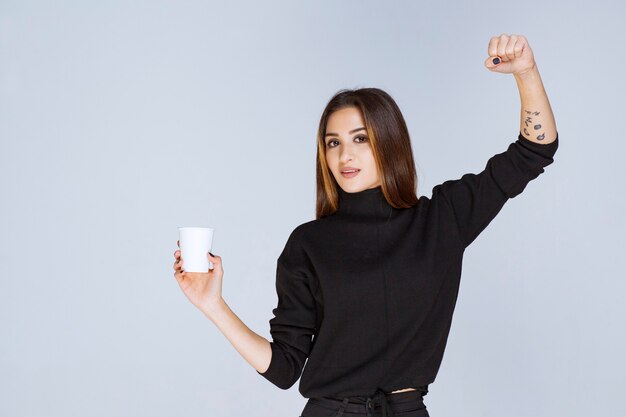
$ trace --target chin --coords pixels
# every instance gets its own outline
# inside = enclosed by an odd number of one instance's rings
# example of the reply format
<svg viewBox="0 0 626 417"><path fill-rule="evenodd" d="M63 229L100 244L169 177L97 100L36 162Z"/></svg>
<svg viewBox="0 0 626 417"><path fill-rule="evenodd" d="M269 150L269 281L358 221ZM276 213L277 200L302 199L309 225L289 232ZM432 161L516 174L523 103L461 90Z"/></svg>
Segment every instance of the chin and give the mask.
<svg viewBox="0 0 626 417"><path fill-rule="evenodd" d="M344 183L342 187L345 190L349 192L357 192L365 190L369 188L372 188L373 186L364 185L363 183L351 182L353 183Z"/></svg>

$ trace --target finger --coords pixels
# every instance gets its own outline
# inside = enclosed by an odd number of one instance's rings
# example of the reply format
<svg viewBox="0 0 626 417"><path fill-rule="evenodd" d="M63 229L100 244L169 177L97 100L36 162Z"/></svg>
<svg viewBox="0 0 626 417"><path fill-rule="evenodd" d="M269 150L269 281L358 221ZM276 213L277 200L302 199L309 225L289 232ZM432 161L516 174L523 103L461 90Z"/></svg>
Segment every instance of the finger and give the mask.
<svg viewBox="0 0 626 417"><path fill-rule="evenodd" d="M174 269L178 271L182 270L182 259L180 259L174 263Z"/></svg>
<svg viewBox="0 0 626 417"><path fill-rule="evenodd" d="M506 48L508 44L509 38L509 36L503 33L500 37L498 44L497 50L497 54L504 62L509 61L509 59L506 54Z"/></svg>
<svg viewBox="0 0 626 417"><path fill-rule="evenodd" d="M514 55L517 59L517 57L521 57L525 48L525 44L526 42L523 36L518 36L514 48Z"/></svg>
<svg viewBox="0 0 626 417"><path fill-rule="evenodd" d="M207 256L209 260L209 261L213 263L213 270L217 270L219 272L223 272L222 259L220 256L214 255L212 253L208 252Z"/></svg>
<svg viewBox="0 0 626 417"><path fill-rule="evenodd" d="M175 251L174 256L175 258L179 258L181 254L181 252L182 251L179 250Z"/></svg>
<svg viewBox="0 0 626 417"><path fill-rule="evenodd" d="M498 37L493 36L490 40L488 47L488 55L491 57L496 57L497 55L497 50L499 41L499 37Z"/></svg>
<svg viewBox="0 0 626 417"><path fill-rule="evenodd" d="M174 275L179 284L183 282L186 278L184 272L176 272Z"/></svg>
<svg viewBox="0 0 626 417"><path fill-rule="evenodd" d="M511 35L509 39L505 48L505 53L508 60L512 60L515 58L514 49L515 44L517 39L515 35Z"/></svg>

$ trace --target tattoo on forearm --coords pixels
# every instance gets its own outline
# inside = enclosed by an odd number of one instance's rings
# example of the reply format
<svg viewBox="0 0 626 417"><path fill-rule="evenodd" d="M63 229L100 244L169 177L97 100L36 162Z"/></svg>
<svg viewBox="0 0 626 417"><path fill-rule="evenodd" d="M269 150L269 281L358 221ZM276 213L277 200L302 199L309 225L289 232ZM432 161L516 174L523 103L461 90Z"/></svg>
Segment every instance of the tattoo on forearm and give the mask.
<svg viewBox="0 0 626 417"><path fill-rule="evenodd" d="M537 111L534 112L526 110L525 109L526 116L524 122L524 123L526 127L523 128L524 133L528 136L532 136L531 135L526 128L530 125L532 125L534 130L538 130L542 128L542 124L533 124L532 117L533 116L537 116L541 113ZM536 139L541 141L541 140L545 139L545 132L536 136Z"/></svg>

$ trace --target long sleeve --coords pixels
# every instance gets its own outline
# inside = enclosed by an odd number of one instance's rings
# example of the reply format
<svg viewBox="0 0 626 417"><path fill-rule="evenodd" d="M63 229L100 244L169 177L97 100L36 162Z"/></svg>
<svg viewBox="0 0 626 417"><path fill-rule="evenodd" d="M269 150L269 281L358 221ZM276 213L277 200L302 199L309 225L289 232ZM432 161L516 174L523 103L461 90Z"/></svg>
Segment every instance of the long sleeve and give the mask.
<svg viewBox="0 0 626 417"><path fill-rule="evenodd" d="M517 140L509 145L506 151L495 155L489 159L484 170L477 174L469 173L465 174L459 179L446 181L433 188L433 200L442 198L444 209L448 210L455 221L460 238L464 247L468 247L487 226L500 211L507 200L520 194L529 182L544 172L544 168L554 162L553 157L558 147L558 131L555 141L548 144L541 144L528 140L520 132Z"/></svg>
<svg viewBox="0 0 626 417"><path fill-rule="evenodd" d="M270 325L272 358L268 369L263 373L257 372L275 385L282 389L288 389L298 380L304 367L305 360L309 355L312 343L312 337L315 333L316 321L315 301L309 286L309 281L311 274L310 262L299 241L298 227L291 234L277 262L276 279L276 289L278 297L278 305L273 311L274 317L269 321Z"/></svg>

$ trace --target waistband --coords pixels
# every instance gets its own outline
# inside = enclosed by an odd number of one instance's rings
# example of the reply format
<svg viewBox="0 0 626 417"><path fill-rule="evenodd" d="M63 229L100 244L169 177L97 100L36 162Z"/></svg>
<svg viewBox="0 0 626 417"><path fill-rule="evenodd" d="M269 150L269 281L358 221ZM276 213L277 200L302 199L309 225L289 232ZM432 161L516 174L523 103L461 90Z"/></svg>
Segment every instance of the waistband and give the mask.
<svg viewBox="0 0 626 417"><path fill-rule="evenodd" d="M362 413L364 408L367 416L372 416L375 410L381 409L383 417L395 417L394 408L397 412L401 412L425 408L423 397L428 391L428 386L420 386L415 389L417 390L394 393L385 393L382 389L378 388L373 395L365 396L356 396L343 398L330 396L309 398L309 401L331 410L337 411L336 416L341 417L344 412L351 413Z"/></svg>

